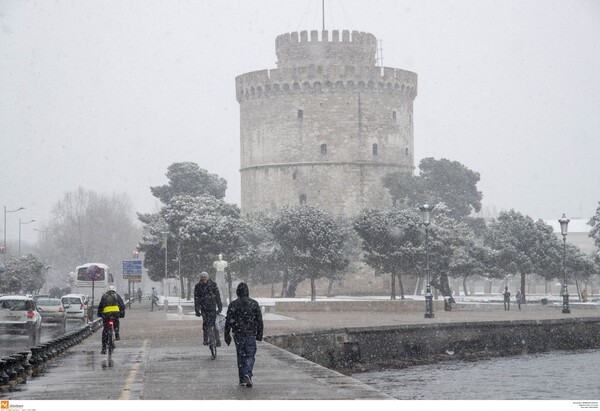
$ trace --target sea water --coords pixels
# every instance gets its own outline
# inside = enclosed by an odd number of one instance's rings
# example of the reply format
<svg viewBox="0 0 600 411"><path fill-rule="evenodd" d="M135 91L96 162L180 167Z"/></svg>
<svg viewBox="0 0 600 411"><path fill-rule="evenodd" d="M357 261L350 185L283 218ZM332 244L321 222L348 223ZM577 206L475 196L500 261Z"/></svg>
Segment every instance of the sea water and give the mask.
<svg viewBox="0 0 600 411"><path fill-rule="evenodd" d="M600 350L582 350L578 351L557 351L535 354L526 354L508 357L499 357L472 362L454 361L418 366L395 370L388 370L354 374L353 377L393 397L403 400L551 400L600 399Z"/></svg>

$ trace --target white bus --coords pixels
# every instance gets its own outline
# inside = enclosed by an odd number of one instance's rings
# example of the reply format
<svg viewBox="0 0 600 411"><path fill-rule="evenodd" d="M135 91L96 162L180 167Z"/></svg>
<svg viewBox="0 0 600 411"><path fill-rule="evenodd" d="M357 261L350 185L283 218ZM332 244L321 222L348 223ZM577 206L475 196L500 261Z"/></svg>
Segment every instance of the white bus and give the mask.
<svg viewBox="0 0 600 411"><path fill-rule="evenodd" d="M108 290L108 286L113 284L113 279L109 268L106 264L98 263L87 263L80 266L76 267L76 272L75 289L72 293L88 295L91 306L89 315L94 318L96 312L91 312L94 306L97 307L103 294ZM89 268L89 267L94 266L99 267L95 274L91 274Z"/></svg>

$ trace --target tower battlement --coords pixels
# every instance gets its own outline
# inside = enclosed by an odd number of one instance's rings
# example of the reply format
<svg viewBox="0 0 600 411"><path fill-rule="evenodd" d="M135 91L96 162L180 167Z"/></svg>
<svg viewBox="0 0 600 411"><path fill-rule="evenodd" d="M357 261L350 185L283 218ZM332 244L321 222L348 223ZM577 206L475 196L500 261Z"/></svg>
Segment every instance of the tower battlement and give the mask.
<svg viewBox="0 0 600 411"><path fill-rule="evenodd" d="M382 70L378 67L371 68L351 66L317 66L311 65L306 67L283 68L257 71L243 74L236 77L236 96L238 101L289 93L327 91L332 91L348 89L355 90L367 90L405 94L413 100L417 93L417 73L395 68L386 67Z"/></svg>
<svg viewBox="0 0 600 411"><path fill-rule="evenodd" d="M330 38L330 32L326 30L322 31L312 30L310 34L306 31L287 33L277 36L276 43L277 66L281 68L306 66L312 64L328 66L328 65L374 67L376 63L377 38L372 34L364 32L344 30L340 34L340 30L333 30Z"/></svg>
<svg viewBox="0 0 600 411"><path fill-rule="evenodd" d="M315 204L336 215L354 216L365 207L374 208L392 207L392 199L381 180L391 172L411 173L414 168L413 105L417 92L417 74L409 71L376 65L377 38L366 32L335 30L285 33L276 38L277 68L249 72L236 77L236 98L240 105L241 207L245 213L295 204Z"/></svg>

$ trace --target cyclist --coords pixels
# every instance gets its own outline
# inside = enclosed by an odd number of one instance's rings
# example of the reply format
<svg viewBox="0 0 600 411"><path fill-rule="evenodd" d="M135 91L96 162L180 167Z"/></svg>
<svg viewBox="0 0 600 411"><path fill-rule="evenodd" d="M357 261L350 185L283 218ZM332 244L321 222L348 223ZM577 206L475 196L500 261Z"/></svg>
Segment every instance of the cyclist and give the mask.
<svg viewBox="0 0 600 411"><path fill-rule="evenodd" d="M200 280L196 285L194 291L194 301L196 316L203 316L203 345L208 345L209 337L208 333L210 326L215 324L217 313L221 313L222 309L222 304L218 287L214 281L210 280L208 275L205 271L200 274ZM215 326L213 328L215 331L216 345L218 348L221 344L218 331Z"/></svg>
<svg viewBox="0 0 600 411"><path fill-rule="evenodd" d="M125 305L121 296L117 294L115 285L108 286L108 291L102 296L98 308L98 317L103 318L102 347L101 354L105 354L106 352L109 331L108 324L109 319L113 318L114 322L115 340L120 340L120 335L119 318L125 318Z"/></svg>

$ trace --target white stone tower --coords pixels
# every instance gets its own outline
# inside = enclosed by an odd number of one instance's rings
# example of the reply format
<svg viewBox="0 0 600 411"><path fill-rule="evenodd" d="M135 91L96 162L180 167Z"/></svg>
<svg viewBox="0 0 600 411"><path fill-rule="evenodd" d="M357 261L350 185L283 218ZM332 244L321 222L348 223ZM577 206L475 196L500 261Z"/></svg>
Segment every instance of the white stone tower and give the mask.
<svg viewBox="0 0 600 411"><path fill-rule="evenodd" d="M241 172L241 208L244 213L303 203L315 204L336 215L354 216L364 207L383 208L392 206L391 198L382 184L382 178L388 173L398 171L412 172L414 168L413 144L413 102L417 93L417 74L405 70L376 66L377 39L371 33L342 31L333 30L330 37L328 31L313 32L288 33L276 37L277 68L242 74L236 78L236 93L240 108Z"/></svg>

